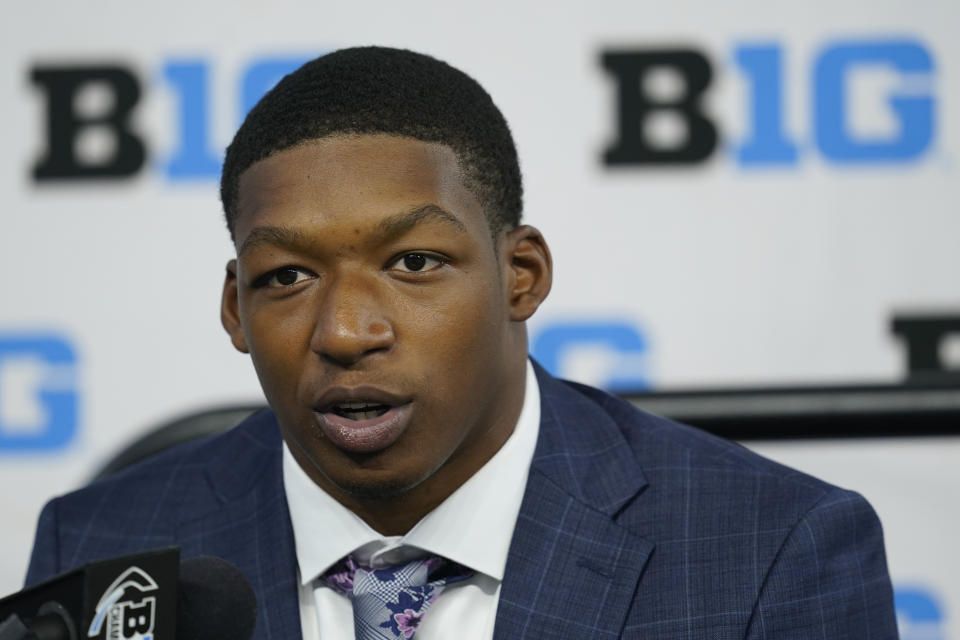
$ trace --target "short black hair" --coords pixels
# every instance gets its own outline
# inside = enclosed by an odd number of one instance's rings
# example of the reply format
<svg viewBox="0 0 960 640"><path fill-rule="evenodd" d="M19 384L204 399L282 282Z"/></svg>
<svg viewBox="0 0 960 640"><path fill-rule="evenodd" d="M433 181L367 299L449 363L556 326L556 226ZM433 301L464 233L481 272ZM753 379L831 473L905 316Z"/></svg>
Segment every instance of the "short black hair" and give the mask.
<svg viewBox="0 0 960 640"><path fill-rule="evenodd" d="M478 199L484 209L493 235L519 225L522 209L522 183L516 149L506 121L486 91L469 75L435 58L407 50L379 47L361 47L338 50L313 60L283 78L247 115L227 150L221 178L221 196L229 232L234 237L240 175L253 164L273 154L307 141L338 134L386 133L449 146L455 153L463 173L465 185Z"/></svg>

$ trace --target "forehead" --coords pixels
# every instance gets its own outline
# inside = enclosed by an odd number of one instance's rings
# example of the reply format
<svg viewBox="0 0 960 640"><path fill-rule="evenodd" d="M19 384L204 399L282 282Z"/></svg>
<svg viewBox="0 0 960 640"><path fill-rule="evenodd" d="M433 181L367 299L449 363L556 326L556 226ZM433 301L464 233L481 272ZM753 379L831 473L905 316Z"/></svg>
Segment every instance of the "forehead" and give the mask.
<svg viewBox="0 0 960 640"><path fill-rule="evenodd" d="M237 205L236 240L239 245L252 228L262 224L334 223L338 222L375 223L382 217L415 207L433 205L450 212L471 232L478 228L487 233L488 226L479 200L465 187L456 154L446 145L385 134L332 136L310 141L277 153L254 164L240 176Z"/></svg>

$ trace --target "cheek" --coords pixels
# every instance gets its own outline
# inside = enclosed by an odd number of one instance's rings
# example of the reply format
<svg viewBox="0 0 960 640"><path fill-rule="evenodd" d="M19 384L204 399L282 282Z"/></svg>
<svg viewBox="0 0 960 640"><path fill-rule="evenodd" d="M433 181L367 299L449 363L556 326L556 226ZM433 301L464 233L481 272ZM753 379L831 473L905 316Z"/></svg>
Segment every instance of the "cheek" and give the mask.
<svg viewBox="0 0 960 640"><path fill-rule="evenodd" d="M497 361L497 352L502 346L507 315L488 282L477 284L469 283L442 297L436 297L428 303L412 305L401 311L405 323L398 333L398 342L425 366L437 383L445 387L455 386L459 383L468 383L471 369L483 368L489 363Z"/></svg>
<svg viewBox="0 0 960 640"><path fill-rule="evenodd" d="M303 354L308 351L312 327L312 323L302 310L275 308L265 309L256 309L245 315L244 332L254 366L266 393L271 396L276 387L293 390L289 383L297 378Z"/></svg>

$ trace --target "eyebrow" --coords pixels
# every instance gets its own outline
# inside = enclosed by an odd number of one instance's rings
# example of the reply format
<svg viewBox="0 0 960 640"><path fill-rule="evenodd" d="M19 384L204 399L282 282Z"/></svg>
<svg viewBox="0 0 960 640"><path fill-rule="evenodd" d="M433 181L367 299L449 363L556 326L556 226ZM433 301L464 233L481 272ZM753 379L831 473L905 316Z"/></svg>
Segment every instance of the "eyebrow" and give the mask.
<svg viewBox="0 0 960 640"><path fill-rule="evenodd" d="M439 222L451 225L459 232L467 233L467 229L461 220L446 210L434 204L429 204L413 208L404 212L386 218L379 223L379 229L386 238L396 237L405 233L417 225L426 222Z"/></svg>
<svg viewBox="0 0 960 640"><path fill-rule="evenodd" d="M438 222L452 227L459 232L467 234L467 228L454 214L434 204L429 204L415 207L407 211L390 216L380 221L377 227L378 235L387 240L403 235L418 225L429 222ZM300 231L286 226L256 226L247 236L240 246L237 253L238 257L262 245L289 247L294 249L309 250L313 243Z"/></svg>
<svg viewBox="0 0 960 640"><path fill-rule="evenodd" d="M269 245L295 248L307 248L309 244L301 232L287 227L277 226L260 226L252 229L240 246L237 252L238 257L262 245Z"/></svg>

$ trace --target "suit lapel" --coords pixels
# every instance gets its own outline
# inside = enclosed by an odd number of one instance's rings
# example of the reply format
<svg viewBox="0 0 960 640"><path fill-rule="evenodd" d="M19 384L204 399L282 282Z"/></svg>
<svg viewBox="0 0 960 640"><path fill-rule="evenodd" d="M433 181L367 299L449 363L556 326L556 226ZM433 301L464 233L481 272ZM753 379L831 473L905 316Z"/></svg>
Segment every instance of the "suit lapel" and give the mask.
<svg viewBox="0 0 960 640"><path fill-rule="evenodd" d="M211 466L208 479L220 505L199 521L183 525L191 532L181 535L184 555L215 555L233 563L247 576L255 592L258 605L256 629L254 635L255 640L299 640L301 636L296 559L292 528L283 486L280 436L272 413L265 411L251 418Z"/></svg>
<svg viewBox="0 0 960 640"><path fill-rule="evenodd" d="M541 397L541 425L536 451L511 545L501 592L494 634L496 640L618 637L653 545L616 523L615 514L647 485L644 476L616 424L596 403L537 368Z"/></svg>

